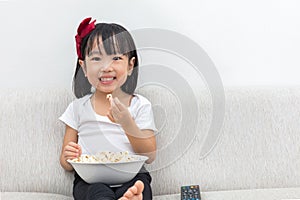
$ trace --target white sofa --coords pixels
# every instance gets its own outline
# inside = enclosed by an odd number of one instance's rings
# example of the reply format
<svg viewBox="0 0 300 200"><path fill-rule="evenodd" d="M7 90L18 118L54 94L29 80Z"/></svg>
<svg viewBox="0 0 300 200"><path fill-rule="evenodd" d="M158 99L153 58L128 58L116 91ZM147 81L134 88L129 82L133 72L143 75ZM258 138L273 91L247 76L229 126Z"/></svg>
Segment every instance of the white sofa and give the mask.
<svg viewBox="0 0 300 200"><path fill-rule="evenodd" d="M208 131L212 117L212 105L209 91L203 90L197 101L199 112L197 119L197 130L190 130L195 120L184 110L179 109L189 106L189 97L179 100L159 89L152 89L140 91L153 102L156 121L161 131L157 136L158 148L157 160L151 165L146 166L151 172L153 178L152 185L155 200L162 199L180 199L180 185L200 184L202 200L259 200L300 199L300 88L296 87L283 88L267 87L257 87L255 88L225 88L225 118L218 139L213 147L205 156L201 156L200 148ZM27 89L5 90L0 91L0 133L1 137L0 144L1 159L0 166L0 200L22 200L37 199L66 200L71 199L73 174L65 171L60 167L59 158L64 131L64 125L57 119L74 96L68 89ZM187 141L175 139L186 135ZM181 119L187 116L192 120ZM177 130L187 130L178 132Z"/></svg>

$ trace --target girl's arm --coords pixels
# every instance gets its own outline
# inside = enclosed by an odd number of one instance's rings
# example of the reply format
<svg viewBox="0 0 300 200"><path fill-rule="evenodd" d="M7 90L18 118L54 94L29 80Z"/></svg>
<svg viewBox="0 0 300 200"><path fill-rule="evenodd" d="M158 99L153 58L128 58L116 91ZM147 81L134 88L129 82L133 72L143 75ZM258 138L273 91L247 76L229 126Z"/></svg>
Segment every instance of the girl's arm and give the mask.
<svg viewBox="0 0 300 200"><path fill-rule="evenodd" d="M156 154L156 141L154 133L152 130L144 129L146 130L140 130L131 116L126 106L120 102L118 98L114 98L114 100L111 100L111 107L110 111L108 115L109 119L121 125L127 136L135 153L136 153L148 156L149 158L146 162L146 163L150 163L154 161Z"/></svg>
<svg viewBox="0 0 300 200"><path fill-rule="evenodd" d="M129 140L134 151L135 152L149 157L149 159L145 162L149 164L154 161L156 156L156 141L154 133L152 130L140 130L137 126L133 119L131 118L132 121L123 126L123 128Z"/></svg>
<svg viewBox="0 0 300 200"><path fill-rule="evenodd" d="M72 171L73 169L73 167L66 161L69 159L73 159L80 156L81 154L81 147L77 144L78 140L77 131L69 126L67 124L66 126L65 135L64 137L61 155L60 158L60 163L63 168L68 171Z"/></svg>

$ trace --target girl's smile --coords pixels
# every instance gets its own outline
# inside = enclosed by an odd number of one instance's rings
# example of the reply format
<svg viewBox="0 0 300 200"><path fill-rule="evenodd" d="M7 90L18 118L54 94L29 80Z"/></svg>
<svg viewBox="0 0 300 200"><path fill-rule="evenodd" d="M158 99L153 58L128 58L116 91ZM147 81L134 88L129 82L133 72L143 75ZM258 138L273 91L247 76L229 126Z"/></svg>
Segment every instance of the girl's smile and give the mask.
<svg viewBox="0 0 300 200"><path fill-rule="evenodd" d="M103 76L99 78L100 83L104 85L109 85L113 83L114 81L115 79L116 81L116 77L112 76Z"/></svg>

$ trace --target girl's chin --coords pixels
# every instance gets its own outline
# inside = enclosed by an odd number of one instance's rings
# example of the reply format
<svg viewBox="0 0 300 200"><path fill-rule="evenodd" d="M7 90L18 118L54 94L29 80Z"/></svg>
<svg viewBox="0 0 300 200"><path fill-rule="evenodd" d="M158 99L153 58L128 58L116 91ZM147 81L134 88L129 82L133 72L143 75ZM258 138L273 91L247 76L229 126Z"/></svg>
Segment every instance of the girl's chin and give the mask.
<svg viewBox="0 0 300 200"><path fill-rule="evenodd" d="M109 92L110 94L113 93L113 90L103 90L97 89L97 92L108 94Z"/></svg>
<svg viewBox="0 0 300 200"><path fill-rule="evenodd" d="M110 87L111 88L104 87L106 88L101 87L97 87L97 91L99 92L106 93L111 93L117 88L112 87L114 88Z"/></svg>

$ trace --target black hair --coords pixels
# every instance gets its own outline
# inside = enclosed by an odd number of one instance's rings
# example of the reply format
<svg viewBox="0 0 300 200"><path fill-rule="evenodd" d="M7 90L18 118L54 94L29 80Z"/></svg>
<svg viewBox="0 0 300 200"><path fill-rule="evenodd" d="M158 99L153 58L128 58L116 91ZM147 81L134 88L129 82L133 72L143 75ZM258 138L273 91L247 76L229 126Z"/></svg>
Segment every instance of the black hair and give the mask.
<svg viewBox="0 0 300 200"><path fill-rule="evenodd" d="M109 55L114 54L125 54L128 58L128 62L135 56L135 61L133 69L131 75L127 77L126 81L121 87L122 91L128 94L133 94L136 88L138 76L138 60L136 48L133 38L130 34L125 28L120 25L112 23L111 24L103 23L98 23L93 31L83 38L81 45L81 54L84 61L86 56L91 52L95 41L97 42L100 54L99 41L102 40L105 53ZM78 57L75 72L73 78L73 92L77 98L79 98L91 93L91 85L85 75L82 68L79 63L79 59Z"/></svg>

